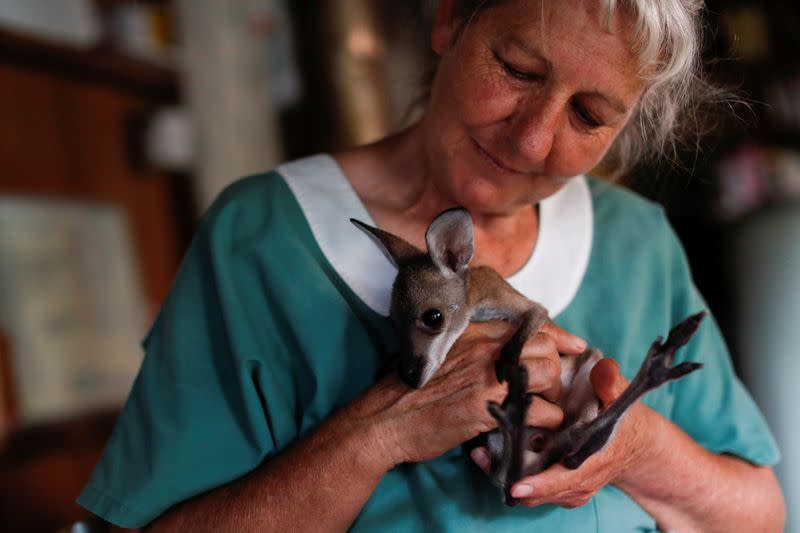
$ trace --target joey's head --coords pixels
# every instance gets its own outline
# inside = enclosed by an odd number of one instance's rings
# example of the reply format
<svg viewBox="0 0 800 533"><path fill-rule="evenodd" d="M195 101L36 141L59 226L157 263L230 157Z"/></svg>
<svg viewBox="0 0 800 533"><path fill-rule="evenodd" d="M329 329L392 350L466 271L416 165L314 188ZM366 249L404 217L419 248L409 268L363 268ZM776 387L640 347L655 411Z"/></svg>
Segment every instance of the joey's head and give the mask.
<svg viewBox="0 0 800 533"><path fill-rule="evenodd" d="M401 379L410 387L418 388L426 384L442 364L449 350L468 325L471 314L469 299L469 265L474 253L472 222L466 210L459 208L443 212L431 224L426 233L427 254L397 236L354 220L354 224L366 232L399 270L393 286L390 315L400 337L401 347L399 370Z"/></svg>

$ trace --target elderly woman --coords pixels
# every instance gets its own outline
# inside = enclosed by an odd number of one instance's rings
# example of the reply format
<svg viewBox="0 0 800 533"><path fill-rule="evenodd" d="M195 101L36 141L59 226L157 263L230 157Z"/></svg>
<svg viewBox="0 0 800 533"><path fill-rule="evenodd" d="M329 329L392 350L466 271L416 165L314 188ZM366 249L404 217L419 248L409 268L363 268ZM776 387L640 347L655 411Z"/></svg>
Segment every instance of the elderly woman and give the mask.
<svg viewBox="0 0 800 533"><path fill-rule="evenodd" d="M614 400L639 365L652 339L705 304L693 286L681 248L659 208L613 185L582 176L602 160L628 164L635 155L667 144L682 101L690 101L697 73L699 3L693 0L628 1L441 1L432 33L432 46L439 59L425 114L415 125L380 142L338 154L311 157L238 182L223 193L205 217L168 298L145 341L146 359L104 456L79 502L120 527L183 531L439 530L630 531L780 531L784 514L780 491L770 466L780 458L763 418L735 376L717 326L709 320L679 357L703 362L704 370L650 393L626 416L611 442L574 472L557 465L516 485L512 492L524 505L508 508L486 478L487 454L479 447L468 456L461 444L494 426L485 401L504 397L492 368L508 329L494 324L471 327L451 351L443 367L424 388L410 391L395 375L379 376L398 343L386 317L394 270L370 241L348 222L350 216L370 222L424 249L424 230L436 214L455 205L465 206L475 222L475 264L492 266L524 294L546 305L553 320L528 343L522 356L537 396L528 415L531 425L554 428L560 424L558 354L579 354L588 340L615 360L597 365L591 380L604 405Z"/></svg>

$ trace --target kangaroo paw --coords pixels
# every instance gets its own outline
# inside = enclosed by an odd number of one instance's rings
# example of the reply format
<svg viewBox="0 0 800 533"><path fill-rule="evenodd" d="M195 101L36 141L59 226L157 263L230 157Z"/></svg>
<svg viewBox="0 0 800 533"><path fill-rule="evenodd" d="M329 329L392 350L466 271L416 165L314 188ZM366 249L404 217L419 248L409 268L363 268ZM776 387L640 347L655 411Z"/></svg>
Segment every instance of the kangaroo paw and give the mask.
<svg viewBox="0 0 800 533"><path fill-rule="evenodd" d="M677 349L677 348L686 344L698 329L701 322L707 313L704 310L686 318L672 329L669 334L666 345L673 346Z"/></svg>
<svg viewBox="0 0 800 533"><path fill-rule="evenodd" d="M583 427L571 428L568 433L559 436L559 441L565 444L566 452L559 462L571 469L577 468L589 457L601 449L608 442L620 420L635 401L647 392L671 380L678 379L702 367L701 363L687 362L672 366L674 355L678 348L686 344L696 331L705 313L698 313L687 318L672 329L665 343L660 336L652 345L637 374L623 393L599 416Z"/></svg>
<svg viewBox="0 0 800 533"><path fill-rule="evenodd" d="M498 423L500 430L505 429L511 425L511 423L504 408L496 402L492 401L487 401L487 409L489 412Z"/></svg>
<svg viewBox="0 0 800 533"><path fill-rule="evenodd" d="M507 505L513 505L517 502L510 494L510 489L522 476L524 464L524 454L530 447L529 443L530 437L526 426L527 412L534 396L527 392L528 375L525 366L517 365L506 374L509 384L508 391L502 405L491 401L487 402L487 409L498 424L498 429L490 435L489 444L493 462L490 475L494 483L503 489L504 501Z"/></svg>
<svg viewBox="0 0 800 533"><path fill-rule="evenodd" d="M703 367L703 363L689 362L685 362L670 368L667 372L667 381L672 380L678 379L690 373Z"/></svg>
<svg viewBox="0 0 800 533"><path fill-rule="evenodd" d="M700 312L685 319L671 330L666 341L662 343L662 337L658 337L651 346L641 368L643 383L647 390L655 388L668 381L680 378L702 367L700 363L686 362L673 367L672 363L676 351L687 343L697 330L706 312Z"/></svg>

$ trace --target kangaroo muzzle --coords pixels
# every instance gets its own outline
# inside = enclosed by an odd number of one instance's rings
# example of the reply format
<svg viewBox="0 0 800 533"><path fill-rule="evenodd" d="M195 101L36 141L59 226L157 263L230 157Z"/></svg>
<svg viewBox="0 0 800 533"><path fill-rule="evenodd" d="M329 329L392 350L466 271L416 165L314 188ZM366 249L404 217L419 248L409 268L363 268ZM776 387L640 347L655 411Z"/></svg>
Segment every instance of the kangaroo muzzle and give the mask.
<svg viewBox="0 0 800 533"><path fill-rule="evenodd" d="M412 388L417 389L424 385L423 378L426 365L426 361L424 357L419 355L414 355L401 358L399 371L401 379L406 385Z"/></svg>

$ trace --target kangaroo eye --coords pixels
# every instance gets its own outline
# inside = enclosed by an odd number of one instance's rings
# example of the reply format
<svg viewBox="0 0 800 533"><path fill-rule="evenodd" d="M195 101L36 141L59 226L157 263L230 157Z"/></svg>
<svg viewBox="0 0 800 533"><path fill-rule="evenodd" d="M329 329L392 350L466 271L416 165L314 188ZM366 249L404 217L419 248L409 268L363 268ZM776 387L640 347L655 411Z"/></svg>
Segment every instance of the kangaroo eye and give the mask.
<svg viewBox="0 0 800 533"><path fill-rule="evenodd" d="M438 329L442 324L444 318L442 314L439 310L435 309L429 309L423 313L422 318L422 322L425 327L432 329Z"/></svg>

